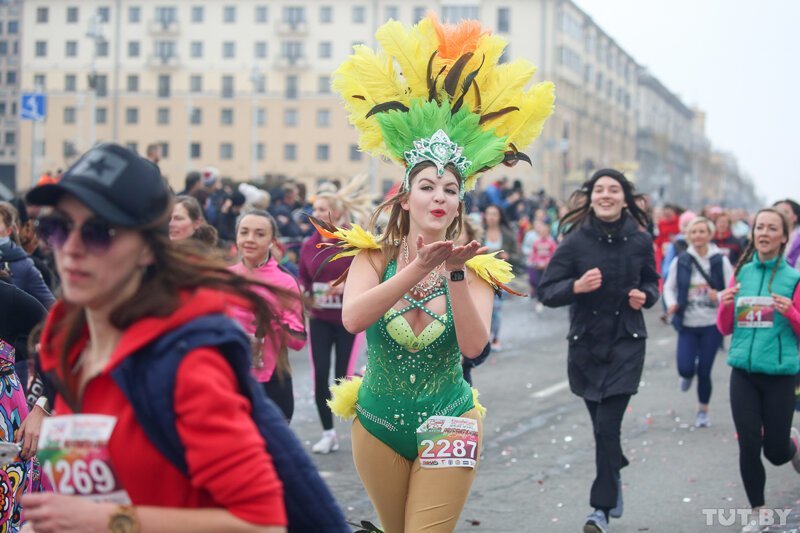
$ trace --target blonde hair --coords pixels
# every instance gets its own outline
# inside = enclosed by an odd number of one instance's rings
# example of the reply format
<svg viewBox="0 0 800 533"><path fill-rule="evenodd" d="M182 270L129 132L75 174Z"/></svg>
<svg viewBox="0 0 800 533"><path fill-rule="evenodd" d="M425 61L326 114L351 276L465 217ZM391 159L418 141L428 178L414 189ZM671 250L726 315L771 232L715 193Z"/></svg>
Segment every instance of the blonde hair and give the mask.
<svg viewBox="0 0 800 533"><path fill-rule="evenodd" d="M320 185L313 199L324 199L329 202L331 210L339 213L347 218L349 222L355 222L361 225L365 224L369 217L372 206L372 197L365 189L367 174L359 174L348 180L346 184L337 189L334 183L326 182Z"/></svg>
<svg viewBox="0 0 800 533"><path fill-rule="evenodd" d="M716 229L714 223L709 219L703 216L697 216L689 221L686 226L684 233L688 235L694 225L701 223L705 224L711 235L713 237Z"/></svg>

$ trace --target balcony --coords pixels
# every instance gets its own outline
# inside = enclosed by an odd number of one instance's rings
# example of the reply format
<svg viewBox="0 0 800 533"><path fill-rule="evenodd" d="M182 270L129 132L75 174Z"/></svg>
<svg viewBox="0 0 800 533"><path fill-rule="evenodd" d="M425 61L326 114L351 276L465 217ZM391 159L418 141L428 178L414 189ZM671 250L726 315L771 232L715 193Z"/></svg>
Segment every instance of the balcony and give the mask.
<svg viewBox="0 0 800 533"><path fill-rule="evenodd" d="M164 69L176 69L180 67L180 61L178 55L161 55L153 54L148 57L147 64L149 68Z"/></svg>
<svg viewBox="0 0 800 533"><path fill-rule="evenodd" d="M174 36L180 34L180 26L177 20L166 20L152 19L148 24L148 30L150 34L160 36Z"/></svg>
<svg viewBox="0 0 800 533"><path fill-rule="evenodd" d="M280 36L291 36L296 37L308 35L308 24L304 21L293 21L295 22L280 21L277 25L277 34Z"/></svg>
<svg viewBox="0 0 800 533"><path fill-rule="evenodd" d="M275 64L275 68L279 70L293 70L295 71L309 69L309 63L306 58L301 56L302 57L282 57L278 58Z"/></svg>

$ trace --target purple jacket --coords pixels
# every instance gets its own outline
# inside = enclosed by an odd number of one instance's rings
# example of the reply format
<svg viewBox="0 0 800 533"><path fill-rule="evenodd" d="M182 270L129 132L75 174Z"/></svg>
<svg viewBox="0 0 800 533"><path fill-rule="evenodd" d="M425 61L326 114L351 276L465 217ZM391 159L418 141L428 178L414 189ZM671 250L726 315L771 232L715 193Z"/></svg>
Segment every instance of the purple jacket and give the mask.
<svg viewBox="0 0 800 533"><path fill-rule="evenodd" d="M341 250L334 248L316 248L317 243L322 242L322 237L315 231L302 245L299 258L299 272L298 279L305 292L314 297L314 304L310 312L311 317L342 326L341 308L342 302L342 295L332 293L330 284L341 276L350 265L353 257L347 257L328 262L331 257ZM336 287L339 289L343 288L343 284Z"/></svg>
<svg viewBox="0 0 800 533"><path fill-rule="evenodd" d="M792 233L790 237L789 245L785 254L786 259L790 266L794 266L798 265L797 261L800 256L800 227L797 227Z"/></svg>

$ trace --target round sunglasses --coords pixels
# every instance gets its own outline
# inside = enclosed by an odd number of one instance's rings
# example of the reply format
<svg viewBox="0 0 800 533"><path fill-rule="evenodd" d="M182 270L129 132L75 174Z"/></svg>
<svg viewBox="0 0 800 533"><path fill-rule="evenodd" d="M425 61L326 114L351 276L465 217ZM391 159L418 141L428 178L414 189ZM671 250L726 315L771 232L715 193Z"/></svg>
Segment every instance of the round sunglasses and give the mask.
<svg viewBox="0 0 800 533"><path fill-rule="evenodd" d="M98 218L91 218L87 220L78 228L73 221L56 213L38 218L36 231L39 238L45 242L51 249L61 249L66 242L73 230L78 229L80 238L83 244L90 253L97 254L102 254L108 251L116 234L116 230L107 222Z"/></svg>

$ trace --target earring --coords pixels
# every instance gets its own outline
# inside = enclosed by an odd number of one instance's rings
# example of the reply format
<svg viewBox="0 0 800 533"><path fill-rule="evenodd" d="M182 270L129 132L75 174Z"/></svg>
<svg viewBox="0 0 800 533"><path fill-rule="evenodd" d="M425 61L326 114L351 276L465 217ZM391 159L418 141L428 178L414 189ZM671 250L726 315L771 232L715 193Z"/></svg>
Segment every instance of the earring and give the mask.
<svg viewBox="0 0 800 533"><path fill-rule="evenodd" d="M400 240L398 239L394 239L393 243L395 247L399 246L400 244Z"/></svg>

